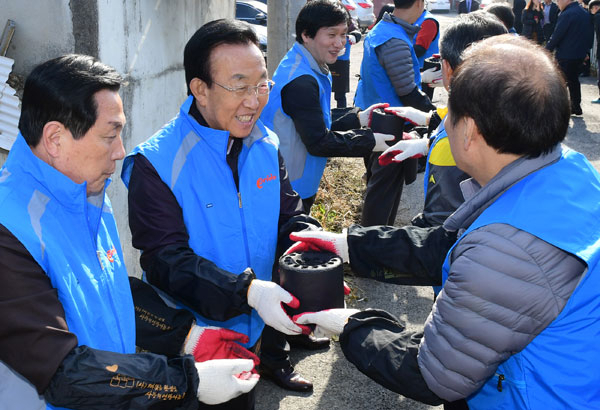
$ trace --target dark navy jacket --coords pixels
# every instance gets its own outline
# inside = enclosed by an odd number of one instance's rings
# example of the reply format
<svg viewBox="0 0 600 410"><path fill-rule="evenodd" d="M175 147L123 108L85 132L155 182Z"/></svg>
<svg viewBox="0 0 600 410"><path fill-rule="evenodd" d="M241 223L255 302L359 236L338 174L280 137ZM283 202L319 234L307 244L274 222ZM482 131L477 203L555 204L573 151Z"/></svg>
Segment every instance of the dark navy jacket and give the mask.
<svg viewBox="0 0 600 410"><path fill-rule="evenodd" d="M589 13L585 10L576 2L571 2L559 15L556 27L551 37L546 46L548 50L552 51L556 50L556 60L583 59L592 46L593 40L593 25Z"/></svg>

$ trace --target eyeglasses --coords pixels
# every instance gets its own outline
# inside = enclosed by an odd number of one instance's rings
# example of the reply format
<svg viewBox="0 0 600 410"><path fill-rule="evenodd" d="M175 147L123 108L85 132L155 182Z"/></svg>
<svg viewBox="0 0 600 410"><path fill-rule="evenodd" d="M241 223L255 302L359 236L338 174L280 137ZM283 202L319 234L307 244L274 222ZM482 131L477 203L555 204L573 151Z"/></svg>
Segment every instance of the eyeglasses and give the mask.
<svg viewBox="0 0 600 410"><path fill-rule="evenodd" d="M212 82L230 92L234 93L237 97L242 98L248 95L253 95L253 94L257 96L262 95L268 95L272 88L275 83L271 80L267 80L262 82L255 86L245 86L232 88L218 83L214 81Z"/></svg>

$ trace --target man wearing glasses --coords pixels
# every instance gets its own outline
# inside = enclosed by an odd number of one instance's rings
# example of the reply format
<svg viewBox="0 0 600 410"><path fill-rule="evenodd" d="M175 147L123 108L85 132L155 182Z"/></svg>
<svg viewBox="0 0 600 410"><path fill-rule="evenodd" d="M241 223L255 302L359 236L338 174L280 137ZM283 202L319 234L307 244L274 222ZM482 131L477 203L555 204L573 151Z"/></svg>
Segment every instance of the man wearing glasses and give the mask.
<svg viewBox="0 0 600 410"><path fill-rule="evenodd" d="M287 335L301 334L301 329L283 312L282 303L298 306L298 300L271 280L279 237L286 239L279 245L283 251L289 243L288 234L295 229L303 229L316 222L302 213L301 198L292 190L278 147L278 138L258 120L272 86L254 31L248 24L239 21L222 19L207 23L192 36L184 49L184 65L189 96L176 116L153 136L133 150L124 161L122 179L128 187L129 217L133 246L142 251L140 261L146 280L176 304L188 308L195 314L198 324L227 328L247 335L250 341L243 346L255 350L265 324ZM263 337L262 360L278 364L289 380L306 391L313 386L292 370L286 353ZM254 408L254 393L249 392L217 408Z"/></svg>

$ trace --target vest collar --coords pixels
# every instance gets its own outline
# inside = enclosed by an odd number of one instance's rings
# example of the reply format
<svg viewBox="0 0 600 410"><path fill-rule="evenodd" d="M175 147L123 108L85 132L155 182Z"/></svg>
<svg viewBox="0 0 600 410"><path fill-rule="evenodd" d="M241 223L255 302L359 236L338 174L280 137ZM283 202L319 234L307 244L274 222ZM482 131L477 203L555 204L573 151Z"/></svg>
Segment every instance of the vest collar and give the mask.
<svg viewBox="0 0 600 410"><path fill-rule="evenodd" d="M7 161L6 167L11 173L13 169L19 169L23 172L29 174L45 188L64 207L70 209L75 209L80 208L87 203L87 196L86 192L87 182L77 184L68 177L50 165L40 159L34 154L20 132L11 150L11 154L12 160ZM104 193L111 180L107 178L102 196L104 198Z"/></svg>
<svg viewBox="0 0 600 410"><path fill-rule="evenodd" d="M293 46L297 52L303 56L308 62L312 70L317 73L323 75L329 75L329 70L326 65L320 66L312 55L306 47L296 41Z"/></svg>
<svg viewBox="0 0 600 410"><path fill-rule="evenodd" d="M471 225L474 220L504 192L513 185L528 175L538 170L559 160L561 156L562 149L559 143L550 153L534 158L529 158L521 157L506 166L483 187L480 187L478 183L472 178L467 179L461 183L461 188L465 201L444 223L444 228L451 231L459 231L466 228Z"/></svg>

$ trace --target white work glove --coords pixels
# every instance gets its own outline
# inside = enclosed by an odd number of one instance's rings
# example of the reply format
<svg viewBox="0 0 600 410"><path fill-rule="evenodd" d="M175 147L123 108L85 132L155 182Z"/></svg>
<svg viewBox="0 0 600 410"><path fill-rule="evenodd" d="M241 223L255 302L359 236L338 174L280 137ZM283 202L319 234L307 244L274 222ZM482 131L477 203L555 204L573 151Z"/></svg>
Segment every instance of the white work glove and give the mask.
<svg viewBox="0 0 600 410"><path fill-rule="evenodd" d="M298 299L278 285L272 282L255 279L252 281L248 290L248 305L255 309L259 315L267 325L282 333L289 335L297 335L302 333L302 329L293 323L291 319L283 309L282 302L293 308L298 308L300 304Z"/></svg>
<svg viewBox="0 0 600 410"><path fill-rule="evenodd" d="M250 373L254 366L254 361L246 359L216 359L195 364L199 379L199 383L197 391L197 396L198 400L206 404L212 405L226 402L236 397L253 389L259 380L259 375Z"/></svg>
<svg viewBox="0 0 600 410"><path fill-rule="evenodd" d="M294 321L300 324L307 325L313 324L316 325L314 332L315 337L324 337L339 336L342 332L350 316L359 312L361 310L353 309L343 309L331 309L313 313L312 312L304 313L294 316Z"/></svg>
<svg viewBox="0 0 600 410"><path fill-rule="evenodd" d="M389 148L389 146L386 142L386 141L390 141L394 139L395 137L394 135L388 134L377 133L373 133L375 140L375 145L372 150L372 152L380 152L384 151Z"/></svg>
<svg viewBox="0 0 600 410"><path fill-rule="evenodd" d="M292 241L298 241L286 251L286 255L293 252L312 251L326 251L334 253L341 257L343 262L349 262L349 256L347 240L347 233L345 228L341 234L318 230L308 231L292 232L289 237Z"/></svg>
<svg viewBox="0 0 600 410"><path fill-rule="evenodd" d="M385 166L393 162L401 162L408 158L419 158L427 155L429 148L429 140L426 138L418 138L416 139L404 139L395 144L380 155L378 161L381 166Z"/></svg>
<svg viewBox="0 0 600 410"><path fill-rule="evenodd" d="M387 113L393 114L417 126L428 126L433 111L427 112L421 111L412 107L388 107L383 110Z"/></svg>
<svg viewBox="0 0 600 410"><path fill-rule="evenodd" d="M361 127L370 127L372 115L372 112L374 109L381 108L383 109L389 107L389 103L378 103L372 105L366 109L361 111L358 113L358 117Z"/></svg>
<svg viewBox="0 0 600 410"><path fill-rule="evenodd" d="M356 36L352 34L349 34L348 36L348 40L350 45L353 45L357 43Z"/></svg>
<svg viewBox="0 0 600 410"><path fill-rule="evenodd" d="M442 87L443 85L442 74L442 70L434 67L421 72L421 82L428 84L428 86L432 88L437 87Z"/></svg>

